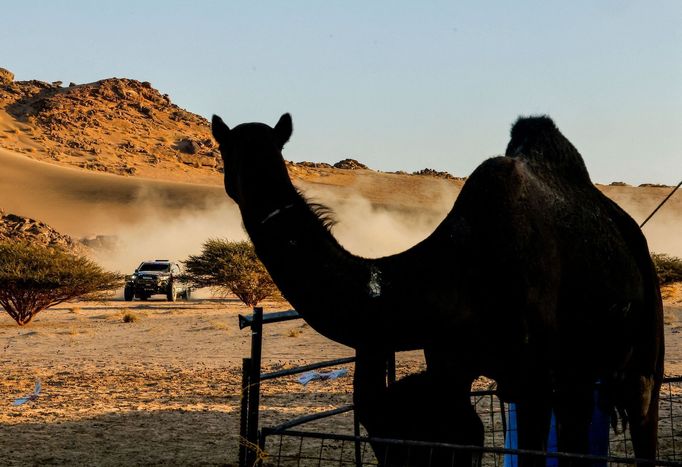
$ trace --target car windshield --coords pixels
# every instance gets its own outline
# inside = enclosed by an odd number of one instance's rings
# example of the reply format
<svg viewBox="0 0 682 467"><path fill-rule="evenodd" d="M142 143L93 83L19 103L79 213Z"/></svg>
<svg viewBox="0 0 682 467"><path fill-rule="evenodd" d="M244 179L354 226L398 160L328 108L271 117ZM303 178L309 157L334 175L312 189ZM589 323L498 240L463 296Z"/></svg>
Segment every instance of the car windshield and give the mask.
<svg viewBox="0 0 682 467"><path fill-rule="evenodd" d="M169 271L170 267L170 264L164 263L143 263L137 270L141 272L146 271L159 271L164 272Z"/></svg>

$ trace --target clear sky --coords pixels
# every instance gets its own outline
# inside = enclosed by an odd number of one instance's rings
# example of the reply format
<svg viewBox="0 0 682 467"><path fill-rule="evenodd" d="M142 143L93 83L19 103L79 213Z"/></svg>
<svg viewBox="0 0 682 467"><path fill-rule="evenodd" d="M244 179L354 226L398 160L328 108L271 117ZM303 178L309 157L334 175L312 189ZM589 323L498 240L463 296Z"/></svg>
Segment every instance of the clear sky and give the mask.
<svg viewBox="0 0 682 467"><path fill-rule="evenodd" d="M548 113L582 154L595 182L676 183L682 178L682 1L624 1L369 1L46 1L34 0L30 2L2 1L3 26L0 30L0 65L14 72L18 80L31 79L83 83L115 76L148 81L180 106L206 117L216 112L231 126L247 121L274 123L284 111L293 114L294 136L284 152L287 159L334 162L350 156L378 170L416 170L427 167L467 176L484 158L504 152L511 124L520 115Z"/></svg>

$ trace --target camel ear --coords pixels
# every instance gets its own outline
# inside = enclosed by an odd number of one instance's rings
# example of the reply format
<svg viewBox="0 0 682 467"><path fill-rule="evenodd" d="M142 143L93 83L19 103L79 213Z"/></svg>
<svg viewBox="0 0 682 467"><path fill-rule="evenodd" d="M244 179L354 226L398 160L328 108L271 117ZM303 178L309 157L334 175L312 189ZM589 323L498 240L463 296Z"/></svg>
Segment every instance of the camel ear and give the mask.
<svg viewBox="0 0 682 467"><path fill-rule="evenodd" d="M281 149L284 145L289 139L292 133L293 129L292 121L291 117L289 113L284 113L280 118L274 129L278 145Z"/></svg>
<svg viewBox="0 0 682 467"><path fill-rule="evenodd" d="M212 121L212 126L211 124L212 133L217 142L221 145L228 141L230 129L223 121L219 116L213 114Z"/></svg>

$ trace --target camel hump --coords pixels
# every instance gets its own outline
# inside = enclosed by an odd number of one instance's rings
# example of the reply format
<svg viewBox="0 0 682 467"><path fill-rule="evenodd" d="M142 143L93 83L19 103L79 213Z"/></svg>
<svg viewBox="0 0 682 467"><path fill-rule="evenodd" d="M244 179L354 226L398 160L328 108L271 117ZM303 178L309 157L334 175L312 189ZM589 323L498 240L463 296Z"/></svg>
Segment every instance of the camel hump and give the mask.
<svg viewBox="0 0 682 467"><path fill-rule="evenodd" d="M587 182L591 184L589 176L582 157L575 147L563 135L549 116L534 116L532 117L520 117L511 128L511 138L505 153L506 156L525 160L536 166L545 168L553 172L558 176L576 181Z"/></svg>

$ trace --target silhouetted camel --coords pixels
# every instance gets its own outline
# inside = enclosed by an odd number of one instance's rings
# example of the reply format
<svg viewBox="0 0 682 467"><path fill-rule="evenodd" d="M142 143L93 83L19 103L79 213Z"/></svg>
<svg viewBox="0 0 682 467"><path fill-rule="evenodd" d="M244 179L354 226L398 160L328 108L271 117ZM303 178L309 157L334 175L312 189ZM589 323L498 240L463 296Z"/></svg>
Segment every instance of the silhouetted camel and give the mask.
<svg viewBox="0 0 682 467"><path fill-rule="evenodd" d="M224 160L226 193L239 205L245 227L261 259L286 298L320 334L356 349L355 402L361 421L372 437L408 437L461 444L483 444L482 426L468 399L472 381L482 374L495 380L502 400L517 402L519 448L545 450L551 407L556 413L560 451L582 453L587 450L595 381L600 381L605 409L618 412L628 420L636 456L655 458L659 392L663 361L662 307L657 279L644 238L634 220L593 186L579 153L547 117L520 118L513 127L505 156L485 160L469 177L449 214L428 238L403 253L376 259L359 258L343 249L331 233L328 211L306 202L290 181L281 151L293 131L290 115L284 114L274 128L260 123L242 124L231 130L215 115L211 126ZM428 374L384 388L384 357L393 351L424 348ZM421 416L395 404L409 404L411 391L417 397L429 396L441 410ZM388 428L381 418L404 410L405 418L394 417ZM426 425L415 431L414 421Z"/></svg>

